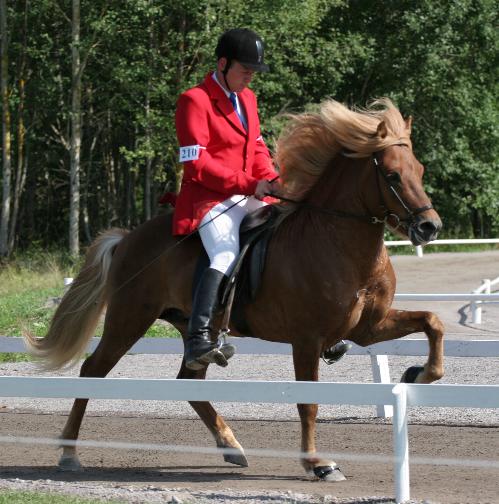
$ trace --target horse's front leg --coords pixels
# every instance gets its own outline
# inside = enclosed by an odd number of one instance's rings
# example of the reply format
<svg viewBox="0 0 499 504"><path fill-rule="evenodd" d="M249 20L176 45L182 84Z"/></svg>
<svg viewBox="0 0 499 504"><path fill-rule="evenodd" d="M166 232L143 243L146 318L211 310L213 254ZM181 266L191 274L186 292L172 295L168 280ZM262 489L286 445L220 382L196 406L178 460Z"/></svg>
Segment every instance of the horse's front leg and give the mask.
<svg viewBox="0 0 499 504"><path fill-rule="evenodd" d="M315 440L316 424L316 419L318 408L318 404L297 404L300 417L302 430L302 440L301 445L302 455L301 462L306 471L325 481L341 481L346 479L335 462L322 459L315 456L316 450ZM311 341L309 341L303 345L293 344L293 357L296 381L318 381L318 371L319 365L320 349L315 347Z"/></svg>
<svg viewBox="0 0 499 504"><path fill-rule="evenodd" d="M232 453L224 453L224 461L243 467L247 467L248 463L242 447L235 437L231 429L225 422L222 416L221 417L209 402L191 401L189 403L210 431L214 437L218 448L230 448ZM205 379L207 370L207 367L200 370L191 370L185 366L185 359L183 359L180 371L177 376L177 379Z"/></svg>
<svg viewBox="0 0 499 504"><path fill-rule="evenodd" d="M431 383L442 378L444 374L443 357L443 346L444 326L438 316L431 312L425 311L410 311L390 309L385 319L373 328L372 333L374 337L374 341L364 342L366 345L395 339L417 332L424 332L427 336L429 344L429 350L428 359L424 367L420 366L414 366L407 369L403 375L401 381L408 383Z"/></svg>

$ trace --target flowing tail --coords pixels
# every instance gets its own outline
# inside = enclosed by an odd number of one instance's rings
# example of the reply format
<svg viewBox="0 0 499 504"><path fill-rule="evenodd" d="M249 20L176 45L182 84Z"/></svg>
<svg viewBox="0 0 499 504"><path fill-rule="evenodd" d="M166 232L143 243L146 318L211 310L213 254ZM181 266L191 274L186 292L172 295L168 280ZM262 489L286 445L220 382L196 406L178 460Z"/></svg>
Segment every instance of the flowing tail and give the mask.
<svg viewBox="0 0 499 504"><path fill-rule="evenodd" d="M68 364L73 365L80 359L85 352L89 341L93 335L101 314L107 303L107 293L105 288L113 254L116 247L129 231L121 229L111 229L98 236L87 252L84 266L62 299L52 319L47 335L43 338L37 338L30 334L24 334L25 343L30 354L42 360L42 367L47 370L54 370L59 369Z"/></svg>

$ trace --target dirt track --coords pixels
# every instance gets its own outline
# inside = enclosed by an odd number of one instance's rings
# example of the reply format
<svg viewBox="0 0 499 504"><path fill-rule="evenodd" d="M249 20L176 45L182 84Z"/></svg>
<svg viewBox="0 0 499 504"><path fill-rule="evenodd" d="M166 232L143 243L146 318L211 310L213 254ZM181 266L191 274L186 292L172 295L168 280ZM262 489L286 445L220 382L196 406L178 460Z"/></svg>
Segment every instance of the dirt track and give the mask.
<svg viewBox="0 0 499 504"><path fill-rule="evenodd" d="M340 455L337 459L347 477L347 482L332 484L316 482L306 478L298 460L249 456L250 467L243 469L224 463L221 456L142 451L132 451L91 448L81 449L81 459L87 470L79 474L60 473L53 468L57 453L54 449L43 447L4 445L0 458L2 477L29 480L49 479L56 481L98 482L169 488L186 488L193 492L210 490L216 492L230 489L234 491L275 491L334 496L339 498L369 496L393 496L393 469L389 462L374 462L342 461ZM435 502L496 503L499 499L498 469L492 469L422 465L412 465L411 470L411 498ZM85 421L82 439L99 439L212 447L211 439L200 421L157 418L105 417L88 416ZM499 452L499 427L410 426L411 457L442 457L456 459L463 457L476 460L496 459ZM323 449L344 453L388 455L392 452L391 425L375 424L335 424L328 422L318 424L318 440ZM245 448L269 448L287 450L296 450L299 437L299 422L232 421L231 425ZM36 425L37 435L51 437L63 427L64 417L51 415L5 414L0 415L3 432L7 431L11 434L30 435Z"/></svg>
<svg viewBox="0 0 499 504"><path fill-rule="evenodd" d="M25 485L40 485L33 480L50 479L52 489L57 482L84 484L80 493L91 493L91 488L104 488L110 491L105 495L112 496L116 486L154 489L154 495L161 496L161 489L188 489L188 496L194 501L206 497L206 491L231 495L226 501L257 502L270 499L269 492L276 491L285 498L287 492L321 496L329 495L352 502L363 496L394 496L393 471L391 462L354 461L342 458L340 454L390 455L392 451L392 424L372 418L358 418L351 416L335 422L324 418L318 425L318 445L321 450L338 452L337 461L348 478L346 482L331 484L315 482L306 478L297 460L250 456L250 468L240 469L224 463L221 456L92 448L81 449L81 459L87 470L79 475L59 473L53 468L59 454L53 449L41 446L2 444L0 459L0 488L13 478L25 480ZM496 461L492 466L480 468L440 465L411 465L411 498L446 503L499 503L499 422L496 410L478 426L464 414L461 426L419 422L409 427L411 459L418 457ZM412 256L394 258L398 278L398 292L469 292L478 286L482 278L495 278L499 273L499 251L482 253L426 255L422 260ZM82 439L188 445L213 447L210 437L200 421L189 418L176 418L130 411L103 415L94 412L86 417L82 430ZM299 423L295 414L288 420L233 420L229 423L245 449L256 448L294 450L298 449ZM482 326L471 326L467 307L456 303L432 303L430 307L442 317L452 338L499 339L499 305L489 305L484 311ZM55 437L65 422L65 415L26 411L19 413L5 400L6 407L0 411L0 435ZM475 371L481 383L487 382L481 369ZM492 374L489 383L498 384L497 373ZM134 502L152 502L152 496ZM6 367L0 374L10 374ZM427 308L419 303L415 309Z"/></svg>

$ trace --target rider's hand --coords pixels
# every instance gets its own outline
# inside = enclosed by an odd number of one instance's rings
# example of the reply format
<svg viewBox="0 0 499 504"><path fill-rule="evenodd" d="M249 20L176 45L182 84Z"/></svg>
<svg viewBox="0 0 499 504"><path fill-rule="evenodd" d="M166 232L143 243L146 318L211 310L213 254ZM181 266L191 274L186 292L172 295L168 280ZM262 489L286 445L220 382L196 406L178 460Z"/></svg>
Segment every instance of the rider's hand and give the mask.
<svg viewBox="0 0 499 504"><path fill-rule="evenodd" d="M258 182L255 192L254 196L258 199L261 200L273 192L272 183L267 180L263 179Z"/></svg>

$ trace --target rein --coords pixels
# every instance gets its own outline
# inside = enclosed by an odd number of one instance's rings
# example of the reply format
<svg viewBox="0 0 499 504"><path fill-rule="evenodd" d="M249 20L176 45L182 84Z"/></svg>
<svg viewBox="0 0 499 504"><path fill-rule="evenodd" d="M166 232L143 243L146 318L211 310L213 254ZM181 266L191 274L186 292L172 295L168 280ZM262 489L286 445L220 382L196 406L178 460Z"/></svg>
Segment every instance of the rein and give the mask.
<svg viewBox="0 0 499 504"><path fill-rule="evenodd" d="M351 218L363 221L368 223L373 224L385 223L385 221L368 215L362 215L345 212L340 210L324 208L305 202L298 201L278 195L272 194L267 195L285 202L293 203L301 207L301 208L305 208L320 212L329 215L345 218Z"/></svg>
<svg viewBox="0 0 499 504"><path fill-rule="evenodd" d="M340 210L323 208L317 206L306 202L301 202L273 194L267 194L267 195L285 202L293 203L303 208L307 208L325 214L343 218L355 219L369 224L378 225L383 225L388 224L396 230L402 222L413 223L417 215L425 211L433 208L432 204L421 207L415 209L411 209L397 191L393 184L382 169L382 164L377 160L376 153L372 153L372 158L377 171L377 183L380 200L380 207L385 210L384 214L382 218L375 216L354 214ZM197 229L184 236L179 240L165 250L160 253L147 264L117 287L112 293L113 294L120 290L132 280L138 276L160 258L194 235L198 233L199 229L207 225L226 212L249 197L245 196L231 205L217 216L207 221ZM401 219L398 215L391 212L386 205L380 183L380 175L387 184L390 190L407 213L408 217ZM396 220L396 225L393 226L387 222L393 216ZM279 178L278 176L268 181L272 182ZM404 147L407 144L396 144Z"/></svg>
<svg viewBox="0 0 499 504"><path fill-rule="evenodd" d="M271 194L268 196L272 196L282 201L295 204L303 208L307 208L325 214L343 218L351 218L375 225L383 225L388 224L396 230L402 222L413 223L418 215L423 212L434 208L432 204L413 209L406 203L386 174L383 170L383 165L377 160L376 153L372 153L372 158L377 174L376 178L380 202L380 207L385 210L382 218L375 216L365 215L361 215L334 209L323 208L306 202L302 202ZM380 181L381 176L390 190L407 214L407 217L402 218L389 210L384 199ZM392 225L388 222L390 218L395 218L396 224ZM407 144L395 144L403 147Z"/></svg>

